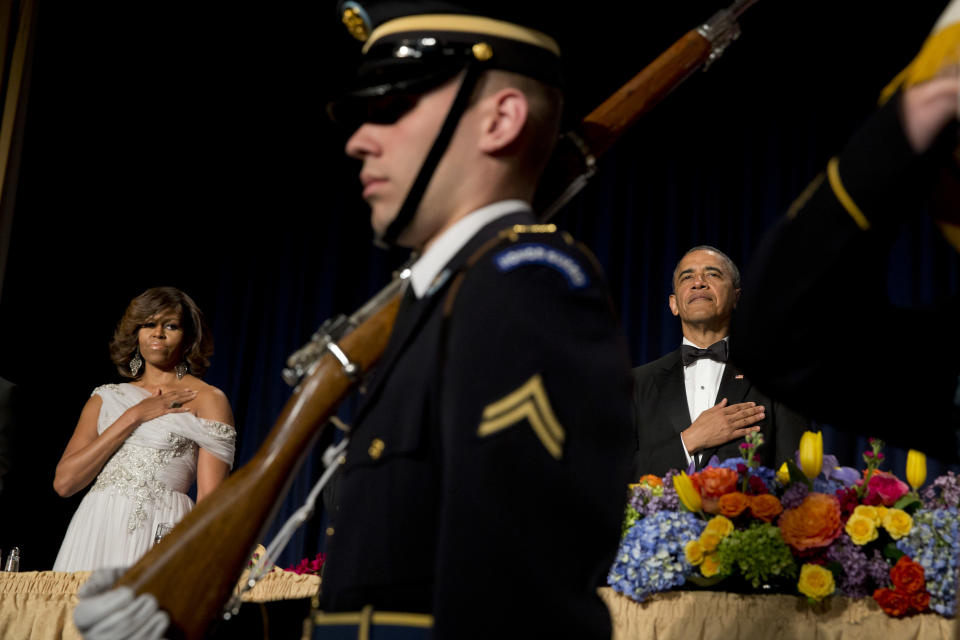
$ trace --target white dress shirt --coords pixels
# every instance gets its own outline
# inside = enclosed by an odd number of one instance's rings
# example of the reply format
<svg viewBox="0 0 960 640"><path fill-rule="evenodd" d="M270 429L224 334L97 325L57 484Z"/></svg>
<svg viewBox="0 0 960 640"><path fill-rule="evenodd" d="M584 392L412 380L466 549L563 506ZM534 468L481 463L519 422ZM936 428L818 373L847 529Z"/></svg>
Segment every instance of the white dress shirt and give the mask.
<svg viewBox="0 0 960 640"><path fill-rule="evenodd" d="M486 206L466 215L438 236L424 253L411 267L411 286L416 297L420 299L427 293L435 279L447 264L479 230L494 220L509 214L532 210L530 204L524 201L515 199L500 201Z"/></svg>
<svg viewBox="0 0 960 640"><path fill-rule="evenodd" d="M699 358L689 365L684 367L684 375L687 403L690 413L691 423L697 419L702 412L714 406L718 400L717 396L720 384L725 367L725 363L715 361L709 358ZM693 456L689 453L681 435L681 442L688 465L693 461ZM699 347L684 337L682 344ZM702 452L697 452L697 463L702 460ZM722 339L728 341L728 336Z"/></svg>

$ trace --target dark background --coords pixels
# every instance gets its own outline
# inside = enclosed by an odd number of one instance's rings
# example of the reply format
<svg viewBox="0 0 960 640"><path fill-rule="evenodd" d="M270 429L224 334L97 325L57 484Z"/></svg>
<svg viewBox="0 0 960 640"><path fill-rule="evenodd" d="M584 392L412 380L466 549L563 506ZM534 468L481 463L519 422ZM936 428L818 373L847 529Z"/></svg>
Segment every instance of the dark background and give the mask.
<svg viewBox="0 0 960 640"><path fill-rule="evenodd" d="M323 105L349 70L359 45L344 33L331 4L258 8L46 2L40 7L18 192L0 312L0 375L20 385L24 407L14 439L14 469L0 496L0 547L21 546L23 569L49 569L80 496L63 501L52 491L53 470L93 387L119 379L107 355L107 343L129 300L151 286L174 285L188 292L206 313L218 345L207 381L223 389L231 401L239 430L237 465L251 458L290 393L278 375L285 359L327 316L355 309L386 282L403 254L373 249L355 163L342 157L343 135L325 120ZM749 260L763 233L875 107L878 91L916 52L945 2L912 2L909 14L862 0L766 0L741 19L744 34L707 73L696 73L605 156L599 176L555 221L593 248L606 270L636 365L672 350L680 340L679 325L666 306L673 266L686 249L701 242L719 246L749 273ZM562 23L560 38L569 66L568 122L580 118L690 28L724 4L698 0L684 3L607 3L566 9L548 5ZM929 223L919 217L898 242L889 273L863 273L862 278L887 278L892 298L905 305L929 305L958 290L958 260ZM295 538L282 558L285 565L317 552L324 521L316 517ZM320 472L319 449L302 469L280 514L294 510ZM826 446L854 465L865 443L828 431ZM903 473L902 456L891 455L893 471ZM857 327L837 327L855 340Z"/></svg>

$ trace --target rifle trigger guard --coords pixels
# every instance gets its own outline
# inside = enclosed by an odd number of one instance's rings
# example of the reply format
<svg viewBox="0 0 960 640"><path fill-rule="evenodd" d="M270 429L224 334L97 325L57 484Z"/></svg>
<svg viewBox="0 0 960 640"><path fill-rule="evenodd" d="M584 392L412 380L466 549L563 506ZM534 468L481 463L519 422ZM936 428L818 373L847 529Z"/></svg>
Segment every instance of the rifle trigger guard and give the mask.
<svg viewBox="0 0 960 640"><path fill-rule="evenodd" d="M330 340L325 346L325 350L332 354L338 361L344 374L352 381L356 381L359 377L360 369L357 364L351 361L335 341Z"/></svg>

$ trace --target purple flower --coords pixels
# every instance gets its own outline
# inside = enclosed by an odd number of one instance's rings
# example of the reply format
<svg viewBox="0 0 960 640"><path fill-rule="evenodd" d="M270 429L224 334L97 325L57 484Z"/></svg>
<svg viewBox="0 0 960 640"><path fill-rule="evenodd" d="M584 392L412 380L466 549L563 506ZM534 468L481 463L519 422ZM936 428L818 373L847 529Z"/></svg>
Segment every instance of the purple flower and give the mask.
<svg viewBox="0 0 960 640"><path fill-rule="evenodd" d="M880 553L875 550L872 559L868 559L867 555L844 534L833 543L827 550L826 557L828 561L836 562L841 565L842 573L839 580L839 587L843 594L849 597L858 598L870 595L877 587L886 586L889 582L889 566Z"/></svg>
<svg viewBox="0 0 960 640"><path fill-rule="evenodd" d="M784 492L780 502L785 510L792 509L798 507L809 494L809 489L805 483L799 482L792 482Z"/></svg>
<svg viewBox="0 0 960 640"><path fill-rule="evenodd" d="M925 509L948 508L960 506L960 478L953 471L949 471L944 475L939 477L922 491L921 495Z"/></svg>

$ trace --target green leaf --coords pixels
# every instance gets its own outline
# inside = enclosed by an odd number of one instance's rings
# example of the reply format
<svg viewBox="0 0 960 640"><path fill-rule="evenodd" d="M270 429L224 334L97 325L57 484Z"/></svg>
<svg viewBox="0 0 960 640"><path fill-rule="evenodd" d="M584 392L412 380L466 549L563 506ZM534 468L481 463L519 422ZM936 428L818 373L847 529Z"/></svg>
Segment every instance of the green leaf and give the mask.
<svg viewBox="0 0 960 640"><path fill-rule="evenodd" d="M788 469L791 482L803 482L812 490L813 486L811 480L807 478L800 468L796 464L793 460L789 459L786 462Z"/></svg>
<svg viewBox="0 0 960 640"><path fill-rule="evenodd" d="M895 562L901 557L905 555L904 553L897 548L895 543L891 542L884 547L883 552L882 552L885 557Z"/></svg>
<svg viewBox="0 0 960 640"><path fill-rule="evenodd" d="M911 513L922 506L922 502L914 495L907 493L894 504L894 508L900 509Z"/></svg>

